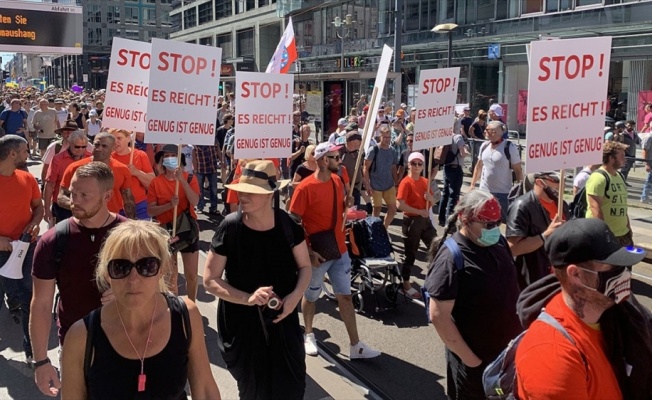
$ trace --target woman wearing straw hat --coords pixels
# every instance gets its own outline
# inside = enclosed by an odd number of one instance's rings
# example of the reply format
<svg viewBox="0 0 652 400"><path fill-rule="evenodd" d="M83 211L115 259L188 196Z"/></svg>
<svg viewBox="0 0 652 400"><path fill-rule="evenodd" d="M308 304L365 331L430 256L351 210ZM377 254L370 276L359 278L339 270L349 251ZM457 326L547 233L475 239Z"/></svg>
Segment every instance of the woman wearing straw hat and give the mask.
<svg viewBox="0 0 652 400"><path fill-rule="evenodd" d="M277 181L275 164L267 160L254 160L245 165L238 183L225 186L239 194L240 211L230 214L219 226L213 238L205 266L204 283L206 290L220 298L218 309L218 344L227 368L238 382L240 399L303 399L305 388L305 356L302 332L299 323L297 306L309 284L311 274L310 261L303 229L291 219L289 215L278 208L278 192L287 182ZM276 196L277 206L271 207Z"/></svg>

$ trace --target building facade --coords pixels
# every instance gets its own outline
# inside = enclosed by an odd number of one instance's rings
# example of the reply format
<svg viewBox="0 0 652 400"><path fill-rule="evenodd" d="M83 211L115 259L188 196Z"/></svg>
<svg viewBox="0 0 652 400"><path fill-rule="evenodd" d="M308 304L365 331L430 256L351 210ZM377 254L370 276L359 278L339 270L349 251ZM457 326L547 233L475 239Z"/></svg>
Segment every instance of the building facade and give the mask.
<svg viewBox="0 0 652 400"><path fill-rule="evenodd" d="M223 47L225 61L253 61L256 70L263 70L281 34L284 17L292 16L300 60L295 81L307 94L311 113L331 114L335 103L338 115L346 115L362 94L370 95L383 44L401 47L399 62L391 68L401 72L397 84L387 84L382 97L391 104L394 99L413 105L416 101L415 88L420 70L444 67L447 61L448 36L430 32L437 24L452 23L459 25L453 32L452 65L461 67L458 103L470 103L473 110L486 109L491 98L507 105L507 122L511 129L524 130L523 120L517 116L519 96L526 95L528 76L526 46L530 41L551 38L563 39L602 36L613 36L609 83L610 115L620 118L636 119L639 92L652 90L652 1L648 0L280 0L276 2L269 0L187 0L171 11L171 19L178 30L170 38ZM337 19L350 23L336 25Z"/></svg>
<svg viewBox="0 0 652 400"><path fill-rule="evenodd" d="M66 55L47 58L42 61L41 72L47 82L59 87L68 88L75 84L89 88L101 89L105 88L109 71L111 49L114 37L119 37L148 42L153 38L160 38L167 39L172 28L169 12L172 0L52 0L46 2L52 2L74 4L82 6L84 15L84 32L83 55L79 56Z"/></svg>

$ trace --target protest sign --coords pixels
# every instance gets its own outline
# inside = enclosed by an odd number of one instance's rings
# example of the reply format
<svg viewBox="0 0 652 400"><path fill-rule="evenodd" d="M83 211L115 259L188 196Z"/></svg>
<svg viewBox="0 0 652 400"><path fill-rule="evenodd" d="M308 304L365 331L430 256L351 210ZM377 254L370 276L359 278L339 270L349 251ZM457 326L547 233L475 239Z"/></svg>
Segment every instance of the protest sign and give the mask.
<svg viewBox="0 0 652 400"><path fill-rule="evenodd" d="M413 149L415 151L426 149L442 145L451 144L453 134L454 120L460 69L460 67L426 70L420 72L418 107L416 116Z"/></svg>
<svg viewBox="0 0 652 400"><path fill-rule="evenodd" d="M172 40L152 39L151 60L147 108L146 129L146 142L151 143L209 145L214 145L215 141L214 137L217 111L217 102L221 65L221 48L191 44Z"/></svg>
<svg viewBox="0 0 652 400"><path fill-rule="evenodd" d="M234 145L234 155L235 159L248 158L283 158L291 156L292 150L292 124L294 75L288 74L274 74L246 72L236 71L236 119L237 133Z"/></svg>
<svg viewBox="0 0 652 400"><path fill-rule="evenodd" d="M594 38L531 42L527 107L527 137L526 168L528 173L578 167L591 164L600 164L602 159L603 130L611 48L611 37L599 37Z"/></svg>
<svg viewBox="0 0 652 400"><path fill-rule="evenodd" d="M386 82L389 68L394 50L385 44L384 46L374 86L374 95L371 96L367 117L367 121L364 128L363 137L363 149L367 149L371 141L373 128L375 127L379 107Z"/></svg>
<svg viewBox="0 0 652 400"><path fill-rule="evenodd" d="M141 132L145 131L149 80L151 45L147 43L120 38L114 38L112 47L111 60L106 89L105 106L102 117L103 127Z"/></svg>

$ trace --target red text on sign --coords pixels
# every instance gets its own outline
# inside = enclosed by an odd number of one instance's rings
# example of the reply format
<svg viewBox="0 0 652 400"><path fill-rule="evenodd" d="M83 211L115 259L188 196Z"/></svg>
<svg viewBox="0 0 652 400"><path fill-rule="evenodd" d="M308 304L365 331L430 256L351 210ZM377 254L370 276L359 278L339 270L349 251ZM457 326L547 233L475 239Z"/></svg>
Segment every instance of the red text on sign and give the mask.
<svg viewBox="0 0 652 400"><path fill-rule="evenodd" d="M104 109L103 113L103 117L109 118L113 118L122 120L135 121L145 121L146 114L141 111L120 108L108 106Z"/></svg>
<svg viewBox="0 0 652 400"><path fill-rule="evenodd" d="M423 81L422 94L439 93L449 90L455 90L456 86L456 78L435 78L433 79L428 79Z"/></svg>
<svg viewBox="0 0 652 400"><path fill-rule="evenodd" d="M237 123L240 124L286 124L290 121L287 114L237 114Z"/></svg>
<svg viewBox="0 0 652 400"><path fill-rule="evenodd" d="M262 82L249 82L245 81L240 85L241 91L241 97L246 98L252 97L257 98L282 98L280 97L288 98L290 93L289 84L272 83Z"/></svg>
<svg viewBox="0 0 652 400"><path fill-rule="evenodd" d="M217 100L216 96L207 94L188 93L179 91L169 91L154 89L152 92L152 102L161 102L197 106L204 106L217 107Z"/></svg>
<svg viewBox="0 0 652 400"><path fill-rule="evenodd" d="M572 140L574 139L541 143L535 143L528 146L528 153L529 159L542 158L561 156L569 154L579 154L589 152L599 151L602 149L603 137L595 137L593 138L583 138Z"/></svg>
<svg viewBox="0 0 652 400"><path fill-rule="evenodd" d="M422 109L418 110L417 117L419 119L437 117L442 116L446 116L450 115L452 117L453 110L453 106L447 106L443 107L435 107L426 109Z"/></svg>
<svg viewBox="0 0 652 400"><path fill-rule="evenodd" d="M117 93L123 93L136 96L147 97L148 95L148 87L146 86L132 84L130 83L125 85L123 82L110 81L109 86L109 91Z"/></svg>
<svg viewBox="0 0 652 400"><path fill-rule="evenodd" d="M291 138L243 138L241 139L236 139L236 149L265 148L291 148Z"/></svg>
<svg viewBox="0 0 652 400"><path fill-rule="evenodd" d="M429 140L431 139L445 137L449 137L453 135L453 128L446 128L444 129L437 129L428 131L420 132L416 132L414 136L415 141Z"/></svg>
<svg viewBox="0 0 652 400"><path fill-rule="evenodd" d="M123 66L127 66L133 68L137 66L144 70L148 70L150 67L151 55L148 53L136 51L137 50L120 49L118 52L118 58L117 65Z"/></svg>
<svg viewBox="0 0 652 400"><path fill-rule="evenodd" d="M217 64L217 60L210 60L210 61L203 57L197 57L189 55L185 55L178 53L160 52L158 59L159 61L158 70L163 71L168 71L176 73L180 71L186 74L191 75L189 74L199 75L208 69L214 78L216 72Z"/></svg>
<svg viewBox="0 0 652 400"><path fill-rule="evenodd" d="M206 123L182 121L151 119L147 121L147 128L149 132L166 133L186 133L202 135L214 135L214 123Z"/></svg>
<svg viewBox="0 0 652 400"><path fill-rule="evenodd" d="M603 102L593 101L589 102L585 102L577 103L535 107L532 108L532 120L535 122L542 122L548 120L558 120L584 118L601 114L603 110Z"/></svg>
<svg viewBox="0 0 652 400"><path fill-rule="evenodd" d="M598 68L598 76L602 77L604 65L604 54L600 54L597 64L592 54L562 56L544 57L540 58L539 67L542 73L536 78L540 81L546 81L550 79L557 80L564 78L570 80L578 78L585 78L590 70L595 67Z"/></svg>

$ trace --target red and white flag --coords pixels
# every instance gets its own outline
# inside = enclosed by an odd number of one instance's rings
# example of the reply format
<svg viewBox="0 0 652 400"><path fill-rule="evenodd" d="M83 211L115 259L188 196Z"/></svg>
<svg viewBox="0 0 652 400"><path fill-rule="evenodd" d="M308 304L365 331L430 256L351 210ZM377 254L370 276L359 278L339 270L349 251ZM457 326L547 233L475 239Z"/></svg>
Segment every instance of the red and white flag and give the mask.
<svg viewBox="0 0 652 400"><path fill-rule="evenodd" d="M298 57L292 20L290 16L287 27L286 28L274 53L272 58L269 63L265 72L268 73L287 73L289 70L292 63L298 59Z"/></svg>

